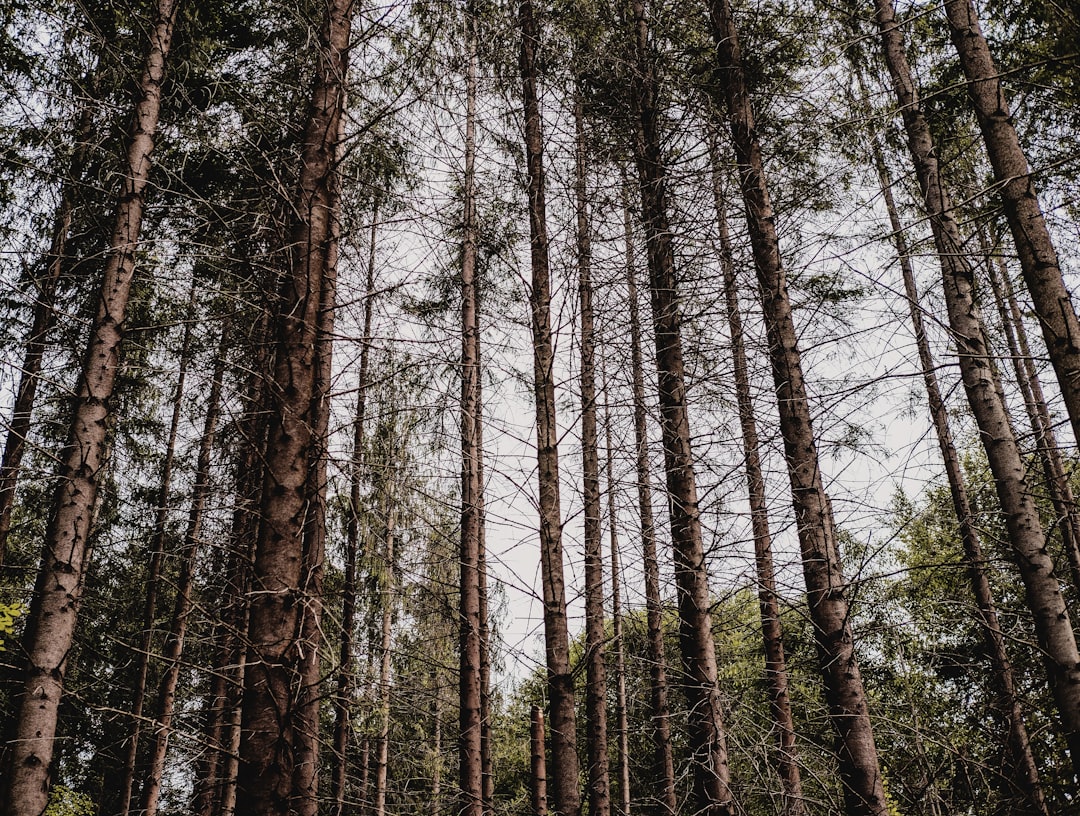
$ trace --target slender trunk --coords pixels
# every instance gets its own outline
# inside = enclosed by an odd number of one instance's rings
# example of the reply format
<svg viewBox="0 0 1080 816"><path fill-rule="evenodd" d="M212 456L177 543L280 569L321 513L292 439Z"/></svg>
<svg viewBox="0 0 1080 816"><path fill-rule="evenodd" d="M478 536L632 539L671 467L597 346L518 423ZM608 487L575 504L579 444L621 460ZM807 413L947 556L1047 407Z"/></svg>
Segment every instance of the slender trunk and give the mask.
<svg viewBox="0 0 1080 816"><path fill-rule="evenodd" d="M1080 654L1050 556L1023 459L986 346L981 316L973 298L974 276L948 196L942 186L932 136L921 108L904 51L904 44L890 0L875 0L885 57L901 110L909 147L922 192L941 265L950 326L957 346L963 384L988 458L1011 543L1025 587L1026 600L1031 612L1075 772L1080 768Z"/></svg>
<svg viewBox="0 0 1080 816"><path fill-rule="evenodd" d="M999 73L982 32L972 0L946 0L944 6L954 44L968 84L968 91L985 144L1024 277L1038 314L1048 352L1058 380L1076 439L1080 443L1080 325L1069 293L1065 285L1055 249L1045 221L1027 159L1018 137Z"/></svg>
<svg viewBox="0 0 1080 816"><path fill-rule="evenodd" d="M358 783L359 794L358 799L359 803L358 812L361 816L366 816L371 812L370 791L370 738L366 736L361 740L360 757L360 769Z"/></svg>
<svg viewBox="0 0 1080 816"><path fill-rule="evenodd" d="M722 816L736 811L732 797L711 616L711 605L696 485L681 340L681 321L674 251L667 214L666 169L661 151L658 99L659 84L651 52L643 0L633 0L637 71L633 91L638 121L635 144L647 248L662 434L680 620L680 647L684 672L681 680L689 707L688 736L694 775L693 797L697 810L706 816Z"/></svg>
<svg viewBox="0 0 1080 816"><path fill-rule="evenodd" d="M875 137L873 145L875 162L900 264L932 420L945 468L958 525L969 579L978 611L978 616L994 675L994 682L1008 726L1008 742L1013 766L1009 792L1018 799L1026 800L1027 809L1023 812L1048 816L1040 781L1017 692L1016 684L987 574L987 563L978 533L948 421L948 412L937 380L935 364L929 347L908 247L892 192L892 184L880 144Z"/></svg>
<svg viewBox="0 0 1080 816"><path fill-rule="evenodd" d="M193 607L193 592L196 560L199 548L204 510L210 484L210 464L219 416L228 338L228 331L223 326L209 395L207 411L197 457L195 481L183 547L172 620L163 655L166 667L159 686L157 715L149 769L143 785L142 798L143 816L156 816L171 729L182 656L189 617Z"/></svg>
<svg viewBox="0 0 1080 816"><path fill-rule="evenodd" d="M591 264L584 115L582 98L579 89L574 97L576 234L581 332L580 340L581 366L580 370L585 569L586 722L588 809L590 816L608 816L611 812L607 724L606 646L600 490L596 406L594 319L592 301Z"/></svg>
<svg viewBox="0 0 1080 816"><path fill-rule="evenodd" d="M479 408L480 370L479 358L476 203L475 198L475 134L477 78L476 20L471 2L466 9L467 50L465 152L461 286L461 504L459 626L459 782L462 798L462 816L483 816L485 803L484 790L482 678L482 638L480 541L482 524L482 485L480 471Z"/></svg>
<svg viewBox="0 0 1080 816"><path fill-rule="evenodd" d="M984 256L989 279L1012 360L1017 383L1020 389L1033 433L1048 492L1054 509L1062 539L1062 545L1068 561L1074 593L1080 593L1080 516L1053 428L1053 424L1038 374L1031 356L1026 334L1004 262L999 255L993 258L985 235L979 231L980 247Z"/></svg>
<svg viewBox="0 0 1080 816"><path fill-rule="evenodd" d="M772 554L772 542L757 428L751 395L742 319L738 299L738 290L722 185L721 173L715 135L709 134L714 200L717 217L721 264L730 337L737 405L744 446L745 468L754 542L759 604L765 657L765 675L770 697L770 706L778 737L776 760L783 787L784 813L788 816L805 816L807 809L803 794L789 690L789 682Z"/></svg>
<svg viewBox="0 0 1080 816"><path fill-rule="evenodd" d="M531 793L531 816L547 816L548 812L544 717L542 709L537 705L532 705L531 712L530 747L531 761L530 789Z"/></svg>
<svg viewBox="0 0 1080 816"><path fill-rule="evenodd" d="M654 750L653 767L648 777L655 780L656 792L652 809L653 816L674 816L677 808L666 663L663 626L663 606L661 598L655 527L652 500L641 331L634 263L633 234L630 206L628 200L624 204L624 221L631 342L631 360L635 442L635 459L644 572L650 678L650 709Z"/></svg>
<svg viewBox="0 0 1080 816"><path fill-rule="evenodd" d="M273 404L269 419L260 525L255 552L244 702L237 808L241 813L287 814L298 804L307 809L313 788L299 776L294 800L294 774L307 768L310 758L310 675L305 669L305 634L311 633L311 614L317 614L317 587L305 581L317 578L318 553L305 544L306 513L312 496L312 480L321 481L317 460L323 457L317 406L321 403L318 376L319 356L328 353L329 339L325 337L324 275L333 274L337 212L336 157L345 98L346 56L350 38L352 0L329 1L318 47L317 66L303 145L292 229L289 268L282 280L275 323L276 353L271 387Z"/></svg>
<svg viewBox="0 0 1080 816"><path fill-rule="evenodd" d="M127 746L119 803L121 816L129 814L138 760L138 751L147 687L156 613L167 534L170 490L187 372L190 361L194 320L188 320L185 324L181 344L176 383L173 394L171 418L158 491L153 543L147 571L142 620L143 624L138 653L138 662L131 706L132 724ZM196 285L193 279L188 304L193 313L196 302Z"/></svg>
<svg viewBox="0 0 1080 816"><path fill-rule="evenodd" d="M376 239L379 207L377 200L373 209L370 231L361 348L357 389L357 397L353 428L353 453L350 465L350 489L349 512L346 528L345 563L338 678L335 697L334 758L331 793L334 816L344 816L347 774L352 714L355 662L353 656L353 645L358 587L357 570L360 536L361 491L367 396L375 287Z"/></svg>
<svg viewBox="0 0 1080 816"><path fill-rule="evenodd" d="M442 808L441 794L442 766L442 716L441 695L437 670L432 671L432 687L434 695L433 706L432 774L431 791L431 811L434 816L441 816Z"/></svg>
<svg viewBox="0 0 1080 816"><path fill-rule="evenodd" d="M390 713L392 625L395 588L395 556L394 537L396 533L395 510L389 506L397 497L391 495L384 510L387 518L383 573L384 577L380 589L382 612L380 652L380 664L378 682L378 704L379 730L376 747L375 787L372 813L376 816L386 816L387 785L388 781Z"/></svg>
<svg viewBox="0 0 1080 816"><path fill-rule="evenodd" d="M19 697L14 745L11 750L4 812L13 816L37 816L46 809L59 703L87 566L87 545L100 477L107 453L110 404L118 370L124 320L130 292L144 207L143 195L149 181L150 160L161 107L161 87L179 0L158 0L155 21L139 87L134 120L128 143L126 173L119 199L97 307L73 404L69 442L61 457L59 476L40 571L24 640L27 656L24 690Z"/></svg>
<svg viewBox="0 0 1080 816"><path fill-rule="evenodd" d="M710 16L717 52L718 82L716 86L717 107L726 104L766 326L783 442L803 560L808 605L814 628L830 718L837 731L839 768L848 815L884 816L887 812L883 782L862 679L854 651L847 594L831 506L823 482L785 274L782 264L769 193L734 21L729 0L710 0Z"/></svg>
<svg viewBox="0 0 1080 816"><path fill-rule="evenodd" d="M208 697L209 719L206 730L207 758L199 770L192 810L197 816L232 816L235 806L243 688L246 665L246 647L248 612L247 598L250 587L253 544L257 536L259 492L262 482L261 454L264 440L260 434L265 428L263 418L267 404L269 312L262 310L254 328L253 364L247 377L244 413L239 424L240 454L235 467L235 497L225 575L225 600L214 641L218 646L217 666L212 676Z"/></svg>
<svg viewBox="0 0 1080 816"><path fill-rule="evenodd" d="M602 372L605 400L604 404L605 426L605 466L607 485L607 507L609 523L610 555L612 582L612 645L614 650L616 679L616 711L618 746L618 761L620 792L620 816L630 816L631 802L629 754L629 732L625 661L621 607L620 564L613 468L613 451L610 407L608 401L608 385L606 375Z"/></svg>
<svg viewBox="0 0 1080 816"><path fill-rule="evenodd" d="M551 721L552 807L558 816L580 816L580 799L573 678L569 650L563 565L555 393L553 365L554 357L550 323L550 280L543 158L543 138L537 88L536 53L540 44L538 25L531 0L520 0L519 9L521 34L520 63L523 93L528 190L532 279L529 294L534 355L534 389L536 413L539 484L540 537L547 673Z"/></svg>
<svg viewBox="0 0 1080 816"><path fill-rule="evenodd" d="M48 336L55 322L55 301L59 282L67 266L66 250L75 204L76 187L73 179L86 161L93 124L94 97L81 102L74 130L74 149L55 214L50 247L45 256L45 273L37 282L37 292L32 313L32 324L27 338L10 422L8 426L0 469L0 567L4 565L18 478L30 428L40 373ZM96 74L90 74L90 83L96 98Z"/></svg>

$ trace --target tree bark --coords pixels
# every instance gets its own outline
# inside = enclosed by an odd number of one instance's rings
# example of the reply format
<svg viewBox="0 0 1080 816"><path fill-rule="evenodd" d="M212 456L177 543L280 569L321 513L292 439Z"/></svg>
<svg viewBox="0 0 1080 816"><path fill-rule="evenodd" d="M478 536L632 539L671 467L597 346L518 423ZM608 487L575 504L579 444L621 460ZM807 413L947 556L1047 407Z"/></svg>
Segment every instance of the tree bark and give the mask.
<svg viewBox="0 0 1080 816"><path fill-rule="evenodd" d="M1080 593L1080 516L1053 428L1053 424L1027 339L1022 317L1019 311L1004 262L1000 256L991 257L991 250L984 234L979 231L980 248L984 256L988 275L1012 361L1015 375L1035 439L1038 454L1062 539L1062 546L1068 562L1074 593Z"/></svg>
<svg viewBox="0 0 1080 816"><path fill-rule="evenodd" d="M603 370L601 377L604 389L605 441L605 465L607 485L607 507L609 523L610 557L612 581L612 645L614 650L616 681L616 712L618 747L618 761L620 800L620 816L630 816L631 804L629 750L629 730L626 679L625 656L622 625L619 546L613 470L613 450L610 406L608 402L608 382Z"/></svg>
<svg viewBox="0 0 1080 816"><path fill-rule="evenodd" d="M540 32L531 0L520 0L519 21L521 30L520 67L523 93L532 279L529 294L534 355L534 391L536 412L539 483L540 539L547 673L551 721L552 809L559 816L580 816L580 798L573 680L570 662L563 566L556 414L550 312L550 278L547 236L542 124L537 91L536 53L540 43Z"/></svg>
<svg viewBox="0 0 1080 816"><path fill-rule="evenodd" d="M391 720L391 673L393 606L395 602L395 560L396 510L393 505L397 498L392 493L386 497L387 502L384 511L386 520L383 577L380 582L381 618L380 664L378 680L378 718L379 731L376 744L375 786L372 813L376 816L386 816L386 806L389 764L389 735Z"/></svg>
<svg viewBox="0 0 1080 816"><path fill-rule="evenodd" d="M275 323L276 355L271 389L273 406L269 419L260 525L255 552L245 688L237 807L240 812L286 816L298 803L306 809L312 792L298 776L295 802L293 778L299 767L310 762L309 701L304 689L311 686L305 672L305 613L311 616L318 601L304 581L312 576L319 554L305 544L305 519L311 498L312 479L322 482L312 460L321 458L318 373L319 355L328 353L329 338L322 342L326 304L323 293L324 277L336 259L336 163L343 107L353 0L330 0L320 37L316 72L301 155L299 186L294 207L289 268L282 280Z"/></svg>
<svg viewBox="0 0 1080 816"><path fill-rule="evenodd" d="M873 141L874 157L903 279L932 420L947 476L954 510L957 519L967 572L978 612L978 617L994 675L994 684L1000 699L999 705L1007 721L1012 776L1007 793L1026 804L1025 813L1049 816L1017 691L1014 672L1008 654L987 574L987 563L975 523L959 459L951 434L947 409L937 380L935 363L930 351L904 229L892 192L892 184L880 144L875 136Z"/></svg>
<svg viewBox="0 0 1080 816"><path fill-rule="evenodd" d="M1036 187L1016 131L1001 79L980 26L972 0L946 0L944 6L952 39L968 84L968 91L985 144L1026 284L1032 297L1052 364L1056 374L1076 439L1080 443L1080 326L1070 294L1066 288L1055 249L1042 212Z"/></svg>
<svg viewBox="0 0 1080 816"><path fill-rule="evenodd" d="M544 719L543 710L537 705L532 705L531 712L530 747L531 761L530 787L531 795L531 810L532 816L548 816Z"/></svg>
<svg viewBox="0 0 1080 816"><path fill-rule="evenodd" d="M588 809L590 816L611 816L607 721L606 645L599 464L596 407L595 346L588 203L584 112L580 89L574 93L576 246L579 277L580 337L581 366L580 371L585 569L586 722Z"/></svg>
<svg viewBox="0 0 1080 816"><path fill-rule="evenodd" d="M198 554L206 499L209 492L211 459L221 407L221 398L229 331L223 326L208 399L208 405L197 457L195 481L181 558L181 568L177 583L173 615L163 654L166 667L159 686L157 709L149 769L143 784L142 797L142 816L156 816L175 706L175 700L188 621L193 607L193 595L196 559Z"/></svg>
<svg viewBox="0 0 1080 816"><path fill-rule="evenodd" d="M742 319L738 299L738 290L724 198L718 152L714 134L709 133L714 200L717 217L720 258L730 337L736 397L744 449L744 459L755 551L759 606L765 657L765 679L769 689L770 707L778 738L776 763L783 787L783 812L789 816L806 816L807 808L803 794L789 690L789 684L772 553L772 544L757 428L751 395Z"/></svg>
<svg viewBox="0 0 1080 816"><path fill-rule="evenodd" d="M647 248L662 434L680 620L680 645L683 667L682 683L689 707L688 741L693 769L693 800L698 811L706 816L724 816L736 812L732 795L711 617L711 605L696 486L681 341L681 320L674 252L667 212L666 169L660 148L658 81L653 63L643 0L633 0L636 67L633 91L637 125L635 146Z"/></svg>
<svg viewBox="0 0 1080 816"><path fill-rule="evenodd" d="M848 814L886 815L887 811L883 781L849 620L849 606L831 506L823 484L785 273L782 265L772 208L736 30L729 0L710 0L710 17L717 50L717 108L726 104L760 291L785 452L802 555L809 610L813 622L830 718L838 734L838 762Z"/></svg>
<svg viewBox="0 0 1080 816"><path fill-rule="evenodd" d="M179 0L159 0L141 79L127 150L125 176L119 197L96 311L73 404L69 441L60 459L59 479L45 541L44 552L24 640L27 656L24 688L17 705L15 743L11 751L4 812L13 816L39 816L48 805L49 779L60 699L87 567L88 541L101 473L106 459L112 396L118 371L125 315L131 289L144 206L143 196L149 183L150 161L161 108L161 88Z"/></svg>
<svg viewBox="0 0 1080 816"><path fill-rule="evenodd" d="M339 667L334 704L335 715L334 738L334 762L332 770L331 796L334 816L344 816L346 809L346 786L353 702L355 662L353 655L358 585L357 568L360 538L361 492L367 397L375 288L376 238L380 203L376 200L373 208L365 289L363 324L357 388L357 397L353 427L353 453L350 465L350 488L349 511L346 527L345 562Z"/></svg>
<svg viewBox="0 0 1080 816"><path fill-rule="evenodd" d="M652 499L641 330L635 272L633 230L629 201L624 201L624 226L626 250L627 301L629 309L631 340L631 365L634 414L635 458L646 602L648 657L650 669L650 715L654 748L653 767L648 777L655 781L656 792L651 809L653 816L674 816L677 806L666 661L663 626L663 607L660 588L655 526Z"/></svg>
<svg viewBox="0 0 1080 816"><path fill-rule="evenodd" d="M67 266L66 248L75 206L76 186L73 179L86 160L89 151L97 89L96 73L89 76L93 96L81 102L73 133L74 148L55 214L50 246L45 256L45 273L37 282L37 294L32 312L32 321L26 344L0 466L0 568L6 560L7 542L10 531L17 483L31 423L40 373L48 336L55 322L55 302L59 282Z"/></svg>
<svg viewBox="0 0 1080 816"><path fill-rule="evenodd" d="M460 413L461 461L461 497L459 629L459 785L462 798L462 816L483 816L485 805L484 789L483 712L481 576L482 481L480 469L479 403L480 395L480 340L478 326L477 234L475 188L477 65L476 18L470 2L466 8L466 44L467 50L465 150L461 284L461 400Z"/></svg>
<svg viewBox="0 0 1080 816"><path fill-rule="evenodd" d="M1042 527L1023 460L986 346L981 316L973 298L974 276L949 197L942 186L934 144L915 89L891 0L875 0L884 54L902 115L912 159L918 177L941 265L950 326L957 347L963 383L995 481L1010 540L1024 582L1027 604L1033 613L1036 631L1075 772L1080 769L1080 656Z"/></svg>
<svg viewBox="0 0 1080 816"><path fill-rule="evenodd" d="M119 802L121 816L129 814L138 761L138 751L147 687L164 552L166 544L171 484L187 371L190 363L194 321L188 320L184 327L178 364L177 376L172 401L172 411L158 491L154 536L146 577L146 591L143 607L143 625L138 652L138 661L131 705L131 730L128 741ZM188 301L190 310L195 311L197 285L193 279Z"/></svg>

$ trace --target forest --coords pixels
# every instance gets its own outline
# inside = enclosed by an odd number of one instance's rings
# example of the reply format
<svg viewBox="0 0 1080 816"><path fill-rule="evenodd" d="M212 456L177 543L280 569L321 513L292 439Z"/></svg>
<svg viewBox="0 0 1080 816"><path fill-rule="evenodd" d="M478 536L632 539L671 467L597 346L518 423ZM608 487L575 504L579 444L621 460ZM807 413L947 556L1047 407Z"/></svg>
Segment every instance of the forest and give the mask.
<svg viewBox="0 0 1080 816"><path fill-rule="evenodd" d="M380 5L350 0L0 0L0 815L11 816L1042 816L1080 812L1080 326L1072 292L1080 279L1080 1L1066 0L421 0Z"/></svg>

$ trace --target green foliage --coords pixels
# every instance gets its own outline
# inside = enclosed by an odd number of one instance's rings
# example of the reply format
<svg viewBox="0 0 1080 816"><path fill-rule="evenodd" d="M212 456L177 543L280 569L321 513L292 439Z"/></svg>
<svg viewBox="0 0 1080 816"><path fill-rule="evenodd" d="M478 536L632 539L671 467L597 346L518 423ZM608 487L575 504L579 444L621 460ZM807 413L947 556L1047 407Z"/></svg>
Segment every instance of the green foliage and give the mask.
<svg viewBox="0 0 1080 816"><path fill-rule="evenodd" d="M11 635L14 631L16 620L26 613L25 605L17 602L10 604L0 602L0 652L5 651L5 637Z"/></svg>
<svg viewBox="0 0 1080 816"><path fill-rule="evenodd" d="M95 816L95 806L93 800L88 795L71 789L61 784L53 785L50 795L49 803L43 816Z"/></svg>

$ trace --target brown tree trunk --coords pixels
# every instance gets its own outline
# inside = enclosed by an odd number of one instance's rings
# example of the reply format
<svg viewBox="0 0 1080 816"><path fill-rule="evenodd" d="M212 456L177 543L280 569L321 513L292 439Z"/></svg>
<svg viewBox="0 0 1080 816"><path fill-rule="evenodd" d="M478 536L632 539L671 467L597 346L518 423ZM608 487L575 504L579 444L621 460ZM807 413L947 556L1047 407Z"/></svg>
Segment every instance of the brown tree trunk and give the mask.
<svg viewBox="0 0 1080 816"><path fill-rule="evenodd" d="M1053 428L1053 424L1027 339L1026 334L1004 262L998 254L994 259L984 233L979 231L980 248L984 256L989 279L1012 360L1015 375L1035 439L1038 454L1062 539L1062 544L1069 566L1074 593L1080 593L1080 516Z"/></svg>
<svg viewBox="0 0 1080 816"><path fill-rule="evenodd" d="M128 143L126 173L119 197L100 293L73 405L69 442L61 457L59 480L46 537L43 558L24 640L27 656L24 688L19 698L4 811L11 816L38 816L46 809L58 709L87 566L87 544L99 482L107 451L110 404L118 370L124 320L130 292L144 207L143 195L149 182L150 159L161 108L161 88L179 0L159 0L135 107L135 115Z"/></svg>
<svg viewBox="0 0 1080 816"><path fill-rule="evenodd" d="M809 610L813 622L830 718L838 733L838 761L848 815L885 816L887 807L866 695L854 650L847 595L831 506L823 484L785 273L781 261L772 209L735 26L729 0L710 0L710 16L717 53L718 80L716 91L718 107L726 103L766 325L783 440L802 555Z"/></svg>
<svg viewBox="0 0 1080 816"><path fill-rule="evenodd" d="M481 576L482 480L480 466L479 408L480 390L480 342L478 321L477 238L475 184L477 65L476 18L471 2L466 9L467 48L465 158L463 204L463 235L461 281L461 498L459 632L459 785L462 798L462 816L483 816L485 803L484 790L483 713Z"/></svg>
<svg viewBox="0 0 1080 816"><path fill-rule="evenodd" d="M50 246L45 256L45 273L37 282L37 291L32 312L32 324L27 338L10 422L8 426L0 469L0 568L5 561L17 483L35 404L37 387L48 336L55 322L55 300L60 279L67 267L66 248L75 206L75 174L86 161L93 124L94 98L81 102L74 130L74 153L70 161L67 178L62 187L55 215ZM91 74L89 79L94 97L97 93L96 74Z"/></svg>
<svg viewBox="0 0 1080 816"><path fill-rule="evenodd" d="M381 617L380 664L378 680L378 732L376 746L374 793L372 812L374 816L386 816L386 808L389 762L389 735L391 720L391 672L393 608L395 601L395 559L396 511L392 505L398 497L390 493L383 513L386 520L383 577L380 583Z"/></svg>
<svg viewBox="0 0 1080 816"><path fill-rule="evenodd" d="M765 677L769 691L771 711L778 735L776 761L783 788L784 813L788 816L805 816L807 809L803 794L789 690L789 682L772 554L772 544L756 421L752 402L742 321L738 299L738 290L722 185L718 151L714 135L709 133L714 200L717 216L720 257L730 337L736 396L743 442L758 586L758 594L765 658Z"/></svg>
<svg viewBox="0 0 1080 816"><path fill-rule="evenodd" d="M350 465L350 488L349 513L346 525L345 561L338 677L334 702L335 715L334 738L334 763L332 771L331 794L334 816L344 816L346 808L345 800L352 714L355 662L353 656L353 647L358 587L357 568L360 538L361 491L367 396L375 287L376 238L380 203L376 199L373 209L370 231L356 405L353 428L353 453Z"/></svg>
<svg viewBox="0 0 1080 816"><path fill-rule="evenodd" d="M298 789L295 802L293 777L300 765L310 762L309 680L305 673L305 616L315 611L308 584L320 555L305 545L305 519L312 494L312 479L322 482L311 461L321 457L318 374L319 356L328 353L329 338L325 339L323 279L336 259L336 158L345 98L346 56L350 38L352 0L330 0L318 47L317 67L301 155L299 186L294 207L289 267L280 287L275 329L277 348L271 387L273 407L269 419L260 527L255 551L243 717L237 808L241 813L287 814L299 803L306 808L310 790Z"/></svg>
<svg viewBox="0 0 1080 816"><path fill-rule="evenodd" d="M536 413L539 483L540 539L547 673L551 722L552 806L557 816L580 816L580 798L573 680L569 651L563 565L556 413L553 365L554 358L550 324L550 275L548 258L542 124L537 91L536 53L539 46L539 28L531 0L521 0L518 10L521 32L520 65L523 93L532 279L529 294L534 357L534 389Z"/></svg>
<svg viewBox="0 0 1080 816"><path fill-rule="evenodd" d="M532 705L531 712L530 747L531 763L530 783L531 799L531 816L547 816L548 812L544 719L543 710L537 705Z"/></svg>
<svg viewBox="0 0 1080 816"><path fill-rule="evenodd" d="M441 694L437 669L433 668L432 675L432 689L434 694L433 707L432 766L431 797L431 811L434 816L441 816L442 810L442 789L441 785L442 775L442 715Z"/></svg>
<svg viewBox="0 0 1080 816"><path fill-rule="evenodd" d="M972 0L946 0L944 6L954 44L968 84L968 91L984 141L1026 283L1032 297L1052 364L1055 370L1076 439L1080 443L1080 324L1063 278L1054 246L1045 222L1034 181L1016 131L998 71L981 30Z"/></svg>
<svg viewBox="0 0 1080 816"><path fill-rule="evenodd" d="M163 654L166 667L159 686L157 709L149 769L143 784L142 797L143 816L156 816L157 812L175 704L175 698L188 622L193 606L193 593L196 560L199 548L206 498L209 492L211 458L221 406L221 398L229 333L223 326L214 369L206 415L197 458L194 488L184 540L172 619Z"/></svg>
<svg viewBox="0 0 1080 816"><path fill-rule="evenodd" d="M962 378L994 479L1009 535L1025 587L1026 600L1034 618L1038 642L1044 654L1050 684L1058 709L1074 770L1080 770L1080 656L1050 555L1046 550L1044 534L1024 463L986 346L981 317L973 296L974 276L948 196L942 186L932 137L916 92L891 0L875 0L883 50L902 114L910 150L941 263L945 296L952 336L957 345Z"/></svg>
<svg viewBox="0 0 1080 816"><path fill-rule="evenodd" d="M607 507L609 523L610 555L612 582L612 644L614 651L616 679L616 712L618 747L618 761L620 796L620 816L630 816L631 804L629 750L629 729L627 699L625 655L622 624L619 545L617 527L617 517L613 471L613 450L610 406L608 402L608 385L606 375L601 371L604 390L605 437L605 466L607 485Z"/></svg>
<svg viewBox="0 0 1080 816"><path fill-rule="evenodd" d="M987 574L987 563L976 527L959 460L951 434L946 406L941 393L925 329L909 250L892 192L892 184L880 144L875 137L873 145L875 162L900 264L933 425L944 463L954 510L958 523L965 561L988 654L990 658L1000 708L1007 721L1012 776L1007 792L1028 806L1023 812L1048 816L1046 805L1017 692L1016 684Z"/></svg>
<svg viewBox="0 0 1080 816"><path fill-rule="evenodd" d="M674 253L667 213L666 171L660 147L658 83L650 47L643 0L634 0L633 6L637 68L633 88L637 128L635 144L647 249L663 444L680 619L680 647L684 671L681 679L689 707L688 737L694 775L693 796L696 809L705 816L722 816L736 812L732 797L711 616L711 605L696 486L681 341L681 321Z"/></svg>
<svg viewBox="0 0 1080 816"><path fill-rule="evenodd" d="M609 816L611 807L608 750L605 610L596 403L594 318L592 305L593 293L591 278L591 245L589 226L584 110L580 90L574 94L576 235L581 332L580 341L581 365L580 369L585 571L586 724L588 809L590 816Z"/></svg>
<svg viewBox="0 0 1080 816"><path fill-rule="evenodd" d="M656 790L652 810L653 816L675 816L677 805L671 731L671 716L669 704L663 625L663 605L661 600L655 526L652 501L641 331L635 273L633 230L629 202L624 200L624 221L631 342L631 362L635 442L635 459L644 572L650 677L650 715L654 748L653 766L649 775L654 782Z"/></svg>
<svg viewBox="0 0 1080 816"><path fill-rule="evenodd" d="M185 324L181 343L176 382L172 402L172 412L158 492L153 544L147 569L146 586L143 609L143 624L138 653L138 662L131 706L131 730L128 741L119 802L121 816L127 816L130 809L138 758L138 751L153 643L154 628L167 533L169 498L187 371L190 361L194 320L188 320ZM197 285L193 279L188 302L190 311L195 311Z"/></svg>

